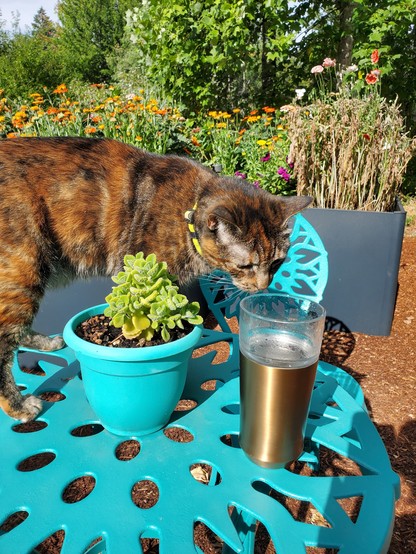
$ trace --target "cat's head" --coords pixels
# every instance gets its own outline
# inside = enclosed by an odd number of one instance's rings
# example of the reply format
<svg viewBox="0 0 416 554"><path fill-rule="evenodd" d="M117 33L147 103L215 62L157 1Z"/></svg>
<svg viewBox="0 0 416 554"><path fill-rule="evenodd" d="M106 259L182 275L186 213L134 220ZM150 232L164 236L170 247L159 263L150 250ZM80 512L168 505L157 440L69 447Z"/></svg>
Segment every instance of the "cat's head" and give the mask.
<svg viewBox="0 0 416 554"><path fill-rule="evenodd" d="M234 179L229 181L219 195L213 194L203 199L201 209L198 209L198 235L204 258L211 266L229 273L235 286L242 290L254 292L267 288L270 284L274 274L285 259L290 244L289 240L290 232L288 225L289 218L304 209L312 202L312 198L305 196L283 197L274 196L262 190L236 184Z"/></svg>

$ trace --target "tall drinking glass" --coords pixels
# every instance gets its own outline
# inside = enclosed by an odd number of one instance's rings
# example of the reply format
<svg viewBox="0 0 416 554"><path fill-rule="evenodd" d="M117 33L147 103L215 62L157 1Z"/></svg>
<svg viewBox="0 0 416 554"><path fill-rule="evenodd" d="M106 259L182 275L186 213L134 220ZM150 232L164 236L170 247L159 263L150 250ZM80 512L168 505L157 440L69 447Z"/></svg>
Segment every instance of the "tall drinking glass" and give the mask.
<svg viewBox="0 0 416 554"><path fill-rule="evenodd" d="M317 303L308 300L279 294L266 294L249 295L241 301L239 322L240 354L240 446L252 461L263 467L278 468L298 458L303 450L305 428L321 346L325 319L325 309Z"/></svg>

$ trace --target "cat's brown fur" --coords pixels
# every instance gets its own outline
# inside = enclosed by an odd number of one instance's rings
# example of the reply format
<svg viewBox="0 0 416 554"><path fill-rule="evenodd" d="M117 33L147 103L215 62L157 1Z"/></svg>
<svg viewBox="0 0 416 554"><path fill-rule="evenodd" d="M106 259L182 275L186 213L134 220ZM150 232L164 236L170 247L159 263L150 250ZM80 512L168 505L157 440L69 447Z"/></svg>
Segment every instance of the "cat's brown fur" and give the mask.
<svg viewBox="0 0 416 554"><path fill-rule="evenodd" d="M123 255L154 252L159 260L165 260L171 272L177 274L181 283L216 267L229 272L238 287L252 291L267 288L274 268L271 263L284 259L288 246L287 218L310 204L309 197L277 198L238 179L222 178L203 166L185 158L153 155L116 141L72 138L23 138L0 141L0 407L13 418L27 421L35 417L41 409L41 401L32 395L22 396L15 384L11 372L13 351L20 344L51 351L62 346L62 338L49 339L33 333L30 327L46 287L57 285L77 276L112 275L122 268ZM194 223L202 250L202 256L195 250L184 214L195 206Z"/></svg>

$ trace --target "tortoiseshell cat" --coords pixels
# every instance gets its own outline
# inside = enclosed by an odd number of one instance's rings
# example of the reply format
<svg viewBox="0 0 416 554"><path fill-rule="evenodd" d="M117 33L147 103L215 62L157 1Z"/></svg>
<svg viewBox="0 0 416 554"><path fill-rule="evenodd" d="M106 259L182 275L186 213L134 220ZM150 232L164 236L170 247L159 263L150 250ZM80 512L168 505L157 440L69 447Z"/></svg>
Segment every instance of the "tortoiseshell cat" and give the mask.
<svg viewBox="0 0 416 554"><path fill-rule="evenodd" d="M54 350L63 347L62 337L49 338L34 333L30 328L46 287L55 286L78 276L113 275L121 269L124 255L154 252L159 259L166 261L171 272L177 274L181 283L217 268L229 272L235 285L249 292L267 288L279 263L285 258L289 244L287 220L312 202L310 197L276 197L239 179L221 177L202 165L185 158L153 155L116 141L101 139L61 138L20 138L0 140L0 407L12 418L27 422L37 416L42 406L41 400L32 395L22 396L11 375L13 351L19 344L44 350ZM184 214L195 207L194 224L201 251L196 251Z"/></svg>

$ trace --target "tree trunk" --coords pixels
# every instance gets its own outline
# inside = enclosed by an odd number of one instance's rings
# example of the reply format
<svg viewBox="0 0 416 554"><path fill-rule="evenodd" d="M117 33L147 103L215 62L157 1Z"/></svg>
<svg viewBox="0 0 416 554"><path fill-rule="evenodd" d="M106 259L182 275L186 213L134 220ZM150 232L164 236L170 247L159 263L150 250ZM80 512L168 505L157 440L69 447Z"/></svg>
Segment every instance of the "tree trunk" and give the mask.
<svg viewBox="0 0 416 554"><path fill-rule="evenodd" d="M337 2L340 12L340 30L341 36L338 51L338 56L337 58L341 68L345 68L351 65L354 40L353 31L354 31L353 20L353 14L357 4L352 0L341 0Z"/></svg>

